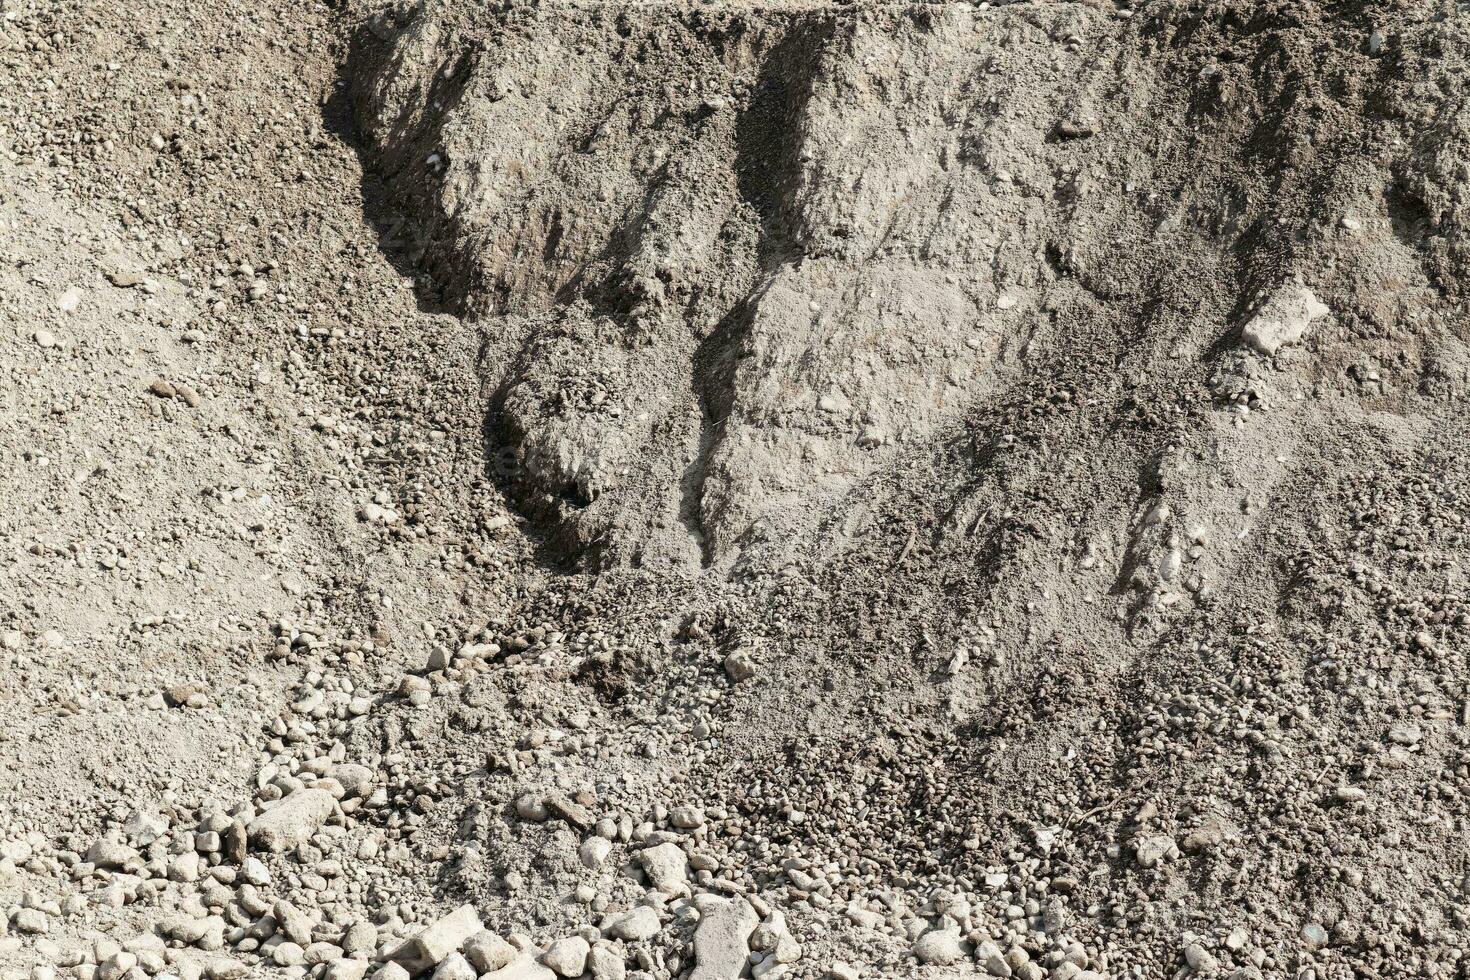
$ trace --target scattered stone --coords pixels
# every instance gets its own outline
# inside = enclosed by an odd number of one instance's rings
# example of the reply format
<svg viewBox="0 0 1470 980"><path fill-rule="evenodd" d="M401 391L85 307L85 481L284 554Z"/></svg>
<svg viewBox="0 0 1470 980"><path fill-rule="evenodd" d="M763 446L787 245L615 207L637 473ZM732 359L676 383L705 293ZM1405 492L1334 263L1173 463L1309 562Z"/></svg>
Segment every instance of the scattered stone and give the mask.
<svg viewBox="0 0 1470 980"><path fill-rule="evenodd" d="M1140 865L1146 868L1151 868L1157 866L1167 860L1178 855L1178 848L1173 839L1164 835L1151 835L1139 839L1135 844L1135 854Z"/></svg>
<svg viewBox="0 0 1470 980"><path fill-rule="evenodd" d="M1313 951L1323 948L1328 944L1330 937L1324 926L1317 922L1309 922L1300 929L1300 936L1306 949Z"/></svg>
<svg viewBox="0 0 1470 980"><path fill-rule="evenodd" d="M756 671L754 661L750 654L747 650L741 649L733 652L726 657L724 663L724 668L727 675L732 682L738 683L754 678Z"/></svg>
<svg viewBox="0 0 1470 980"><path fill-rule="evenodd" d="M599 836L593 836L583 841L579 848L579 858L582 864L590 870L595 870L601 866L611 852L612 846L611 841Z"/></svg>
<svg viewBox="0 0 1470 980"><path fill-rule="evenodd" d="M56 347L58 343L56 336L48 330L36 330L32 336L36 345L44 349L48 349Z"/></svg>
<svg viewBox="0 0 1470 980"><path fill-rule="evenodd" d="M595 820L585 807L562 794L552 794L546 798L545 805L550 812L557 815L579 829L585 830L590 828Z"/></svg>

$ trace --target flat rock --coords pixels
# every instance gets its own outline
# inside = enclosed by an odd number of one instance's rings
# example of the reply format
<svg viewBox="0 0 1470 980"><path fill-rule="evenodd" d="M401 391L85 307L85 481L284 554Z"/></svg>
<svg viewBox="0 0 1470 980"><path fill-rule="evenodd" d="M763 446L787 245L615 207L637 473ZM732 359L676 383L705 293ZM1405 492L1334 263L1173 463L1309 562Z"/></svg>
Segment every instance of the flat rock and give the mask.
<svg viewBox="0 0 1470 980"><path fill-rule="evenodd" d="M292 792L271 809L256 817L249 826L249 837L257 846L273 852L290 850L307 841L333 813L337 803L327 790L302 788Z"/></svg>
<svg viewBox="0 0 1470 980"><path fill-rule="evenodd" d="M552 970L538 961L539 950L528 950L517 954L516 958L500 969L480 976L480 980L558 980L557 974Z"/></svg>
<svg viewBox="0 0 1470 980"><path fill-rule="evenodd" d="M750 955L750 937L759 924L759 917L750 903L742 898L712 904L705 910L697 926L693 940L696 965L689 980L736 980L741 976Z"/></svg>
<svg viewBox="0 0 1470 980"><path fill-rule="evenodd" d="M662 927L658 914L654 909L648 906L638 906L605 922L602 930L611 937L632 942L648 939L658 934Z"/></svg>

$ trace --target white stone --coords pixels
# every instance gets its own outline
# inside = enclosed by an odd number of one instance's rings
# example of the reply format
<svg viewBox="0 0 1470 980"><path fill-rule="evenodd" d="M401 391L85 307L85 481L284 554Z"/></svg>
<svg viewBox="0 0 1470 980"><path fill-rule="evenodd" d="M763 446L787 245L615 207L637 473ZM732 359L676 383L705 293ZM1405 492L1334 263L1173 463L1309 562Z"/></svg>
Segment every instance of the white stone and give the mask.
<svg viewBox="0 0 1470 980"><path fill-rule="evenodd" d="M1292 283L1283 286L1269 297L1242 329L1242 340L1261 353L1270 356L1276 354L1282 347L1298 343L1303 339L1313 321L1327 314L1328 310L1304 284Z"/></svg>

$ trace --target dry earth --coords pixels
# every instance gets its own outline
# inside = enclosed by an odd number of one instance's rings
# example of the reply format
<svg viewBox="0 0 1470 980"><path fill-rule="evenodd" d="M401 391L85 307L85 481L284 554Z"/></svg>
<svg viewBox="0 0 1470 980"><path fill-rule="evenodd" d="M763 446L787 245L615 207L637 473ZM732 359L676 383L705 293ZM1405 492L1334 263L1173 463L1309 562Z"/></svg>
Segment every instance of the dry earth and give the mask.
<svg viewBox="0 0 1470 980"><path fill-rule="evenodd" d="M312 976L318 980L735 980L749 978L1455 978L1470 975L1469 352L1469 31L1456 4L1415 0L1178 0L969 4L466 2L0 2L0 760L0 977L105 980Z"/></svg>

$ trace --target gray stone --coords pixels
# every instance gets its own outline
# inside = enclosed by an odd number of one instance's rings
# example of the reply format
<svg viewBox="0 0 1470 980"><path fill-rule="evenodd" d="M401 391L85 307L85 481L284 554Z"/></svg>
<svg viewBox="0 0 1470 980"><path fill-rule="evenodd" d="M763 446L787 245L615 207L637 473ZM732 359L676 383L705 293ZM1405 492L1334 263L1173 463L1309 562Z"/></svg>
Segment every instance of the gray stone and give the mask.
<svg viewBox="0 0 1470 980"><path fill-rule="evenodd" d="M468 939L484 929L474 906L464 905L438 920L400 945L389 955L389 959L403 966L413 974L436 966L452 953L457 952Z"/></svg>
<svg viewBox="0 0 1470 980"><path fill-rule="evenodd" d="M607 946L597 946L592 949L588 961L588 968L595 980L625 980L627 969L622 955L615 950Z"/></svg>
<svg viewBox="0 0 1470 980"><path fill-rule="evenodd" d="M309 840L334 811L337 802L327 790L302 788L294 791L269 810L255 818L249 826L249 837L257 846L273 852L290 850Z"/></svg>
<svg viewBox="0 0 1470 980"><path fill-rule="evenodd" d="M728 901L713 902L705 909L694 934L693 947L696 965L689 980L738 980L749 957L751 936L760 923L754 908L742 897Z"/></svg>
<svg viewBox="0 0 1470 980"><path fill-rule="evenodd" d="M603 923L603 931L609 936L631 942L636 942L651 938L661 931L662 926L657 911L648 906L638 906Z"/></svg>
<svg viewBox="0 0 1470 980"><path fill-rule="evenodd" d="M1330 312L1306 286L1300 283L1285 284L1272 294L1242 329L1242 339L1257 351L1268 356L1276 354L1282 347L1300 342L1313 321Z"/></svg>
<svg viewBox="0 0 1470 980"><path fill-rule="evenodd" d="M278 932L287 939L303 947L312 944L312 920L288 901L279 899L273 905L272 914L276 921Z"/></svg>
<svg viewBox="0 0 1470 980"><path fill-rule="evenodd" d="M676 892L685 889L687 880L687 858L683 850L676 843L666 842L653 847L645 848L637 853L637 859L655 889L666 892Z"/></svg>
<svg viewBox="0 0 1470 980"><path fill-rule="evenodd" d="M366 960L354 959L341 959L330 964L327 968L324 975L325 980L364 980L370 964Z"/></svg>
<svg viewBox="0 0 1470 980"><path fill-rule="evenodd" d="M585 971L588 957L590 953L590 943L578 936L560 938L552 943L541 958L541 962L561 976L570 978L579 976Z"/></svg>
<svg viewBox="0 0 1470 980"><path fill-rule="evenodd" d="M461 953L455 952L446 956L433 973L433 980L477 980L477 973L475 969Z"/></svg>
<svg viewBox="0 0 1470 980"><path fill-rule="evenodd" d="M959 929L931 929L920 936L913 946L913 953L920 962L929 965L947 966L958 962L966 956L961 943L961 935Z"/></svg>
<svg viewBox="0 0 1470 980"><path fill-rule="evenodd" d="M518 950L497 934L488 930L482 930L469 938L463 945L462 951L469 962L481 973L489 973L500 969L510 963L518 954Z"/></svg>

